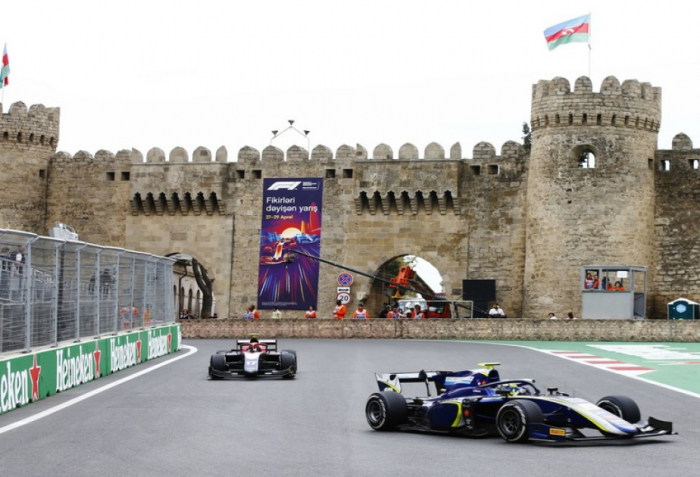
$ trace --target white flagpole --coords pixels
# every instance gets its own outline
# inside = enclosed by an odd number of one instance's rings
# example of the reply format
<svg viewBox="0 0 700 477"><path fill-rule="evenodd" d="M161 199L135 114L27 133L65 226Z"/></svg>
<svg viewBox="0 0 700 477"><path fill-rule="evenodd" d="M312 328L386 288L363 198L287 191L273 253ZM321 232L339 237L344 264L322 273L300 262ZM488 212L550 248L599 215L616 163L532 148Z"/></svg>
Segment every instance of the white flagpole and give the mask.
<svg viewBox="0 0 700 477"><path fill-rule="evenodd" d="M589 73L588 76L591 81L593 81L591 74L591 55L592 46L591 48L592 28L592 12L590 12L589 15L589 23L588 39L589 37L588 43L588 47L589 51L588 60L589 65L588 66Z"/></svg>
<svg viewBox="0 0 700 477"><path fill-rule="evenodd" d="M2 83L1 88L2 86L2 97L0 100L0 114L4 112L4 95L5 89L4 78L1 78ZM3 57L6 50L6 43L5 42L3 53ZM4 62L1 63L3 63L0 67L4 68Z"/></svg>

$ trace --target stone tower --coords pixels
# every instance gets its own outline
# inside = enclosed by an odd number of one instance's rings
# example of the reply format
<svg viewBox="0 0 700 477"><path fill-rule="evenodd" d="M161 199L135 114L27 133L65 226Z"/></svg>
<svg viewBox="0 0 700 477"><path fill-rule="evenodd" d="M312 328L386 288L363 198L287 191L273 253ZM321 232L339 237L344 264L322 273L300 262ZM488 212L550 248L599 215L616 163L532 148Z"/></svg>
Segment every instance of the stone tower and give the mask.
<svg viewBox="0 0 700 477"><path fill-rule="evenodd" d="M0 227L19 230L47 232L45 221L47 185L49 162L55 152L59 137L60 108L46 108L42 105L33 105L28 110L24 103L18 102L11 105L8 113L0 115L0 166L2 171L3 185L0 195Z"/></svg>
<svg viewBox="0 0 700 477"><path fill-rule="evenodd" d="M527 193L527 222L523 317L544 317L554 306L557 313L566 312L562 305L578 314L581 310L580 269L582 265L628 265L647 266L649 274L653 274L654 208L655 204L654 161L661 116L661 89L630 79L621 85L615 77L608 77L602 83L600 92L594 94L590 78L582 77L576 81L573 93L566 79L558 78L533 85L531 117L532 141ZM589 167L578 167L582 153L589 153Z"/></svg>

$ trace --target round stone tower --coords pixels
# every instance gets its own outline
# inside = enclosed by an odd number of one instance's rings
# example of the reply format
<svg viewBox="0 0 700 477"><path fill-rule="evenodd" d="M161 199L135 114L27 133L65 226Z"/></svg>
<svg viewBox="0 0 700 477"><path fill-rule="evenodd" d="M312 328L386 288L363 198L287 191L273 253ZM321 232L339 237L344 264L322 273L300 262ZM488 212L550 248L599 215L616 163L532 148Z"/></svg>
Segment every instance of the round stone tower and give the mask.
<svg viewBox="0 0 700 477"><path fill-rule="evenodd" d="M33 105L28 110L24 103L18 102L10 105L9 112L0 116L0 166L3 186L0 193L0 228L5 228L28 231L39 234L48 235L48 230L45 222L48 175L50 159L55 153L59 137L60 108L46 108L42 105Z"/></svg>
<svg viewBox="0 0 700 477"><path fill-rule="evenodd" d="M524 317L546 317L549 311L561 314L571 311L581 313L580 268L585 265L614 265L645 266L652 274L655 193L654 184L654 160L661 115L661 89L630 79L621 84L614 76L604 79L599 93L593 93L591 79L582 76L576 81L573 93L567 79L558 78L533 85L531 117L532 143L528 176L526 255L524 285Z"/></svg>

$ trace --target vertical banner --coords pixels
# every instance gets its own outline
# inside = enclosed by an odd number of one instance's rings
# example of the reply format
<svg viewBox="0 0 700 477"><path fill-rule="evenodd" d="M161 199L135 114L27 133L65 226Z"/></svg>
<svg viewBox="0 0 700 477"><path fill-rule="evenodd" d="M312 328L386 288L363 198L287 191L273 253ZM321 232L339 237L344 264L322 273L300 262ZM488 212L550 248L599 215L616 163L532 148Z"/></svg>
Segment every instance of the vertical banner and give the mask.
<svg viewBox="0 0 700 477"><path fill-rule="evenodd" d="M258 309L274 308L294 310L308 309L309 306L317 307L317 295L319 275L319 262L295 253L299 251L315 256L320 256L323 189L323 178L304 178L264 179L264 186L259 265L258 292Z"/></svg>

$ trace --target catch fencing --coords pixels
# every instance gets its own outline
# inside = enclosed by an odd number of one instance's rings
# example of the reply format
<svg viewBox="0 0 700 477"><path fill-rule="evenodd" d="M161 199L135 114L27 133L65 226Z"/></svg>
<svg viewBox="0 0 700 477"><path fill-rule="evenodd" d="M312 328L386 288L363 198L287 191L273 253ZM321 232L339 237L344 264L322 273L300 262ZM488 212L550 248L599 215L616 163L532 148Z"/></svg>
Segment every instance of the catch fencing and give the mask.
<svg viewBox="0 0 700 477"><path fill-rule="evenodd" d="M40 347L154 326L175 321L173 266L175 260L135 251L37 235L25 232L0 229L0 355L27 351Z"/></svg>

